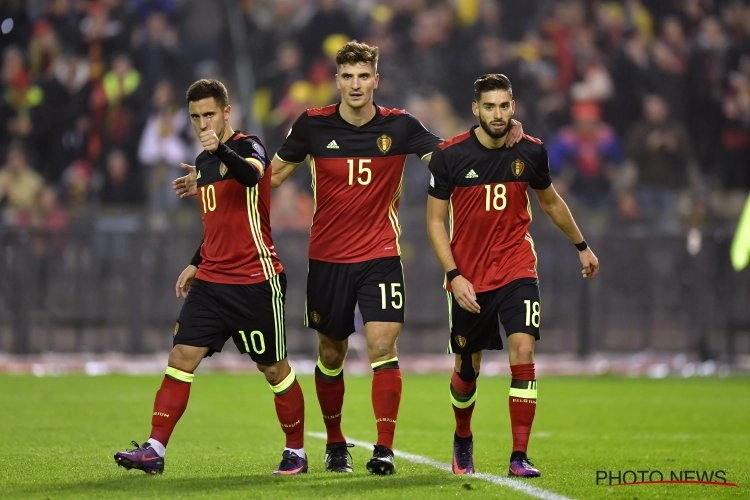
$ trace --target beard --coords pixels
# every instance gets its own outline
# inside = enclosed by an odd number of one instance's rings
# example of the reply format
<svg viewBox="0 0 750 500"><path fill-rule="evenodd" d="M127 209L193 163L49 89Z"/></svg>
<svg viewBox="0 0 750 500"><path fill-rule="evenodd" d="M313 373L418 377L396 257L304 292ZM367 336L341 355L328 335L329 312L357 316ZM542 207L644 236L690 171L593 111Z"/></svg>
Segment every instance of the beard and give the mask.
<svg viewBox="0 0 750 500"><path fill-rule="evenodd" d="M502 129L498 130L494 129L490 126L488 122L480 119L480 126L488 135L494 139L500 139L507 135L510 127L510 120Z"/></svg>

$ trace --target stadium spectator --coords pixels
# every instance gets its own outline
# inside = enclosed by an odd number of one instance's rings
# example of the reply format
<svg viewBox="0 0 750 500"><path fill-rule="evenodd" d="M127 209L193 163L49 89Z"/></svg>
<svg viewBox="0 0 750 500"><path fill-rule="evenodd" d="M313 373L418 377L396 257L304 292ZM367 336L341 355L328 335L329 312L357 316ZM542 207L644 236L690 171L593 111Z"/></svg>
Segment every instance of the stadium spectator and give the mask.
<svg viewBox="0 0 750 500"><path fill-rule="evenodd" d="M10 225L15 225L19 223L18 216L33 209L44 186L44 181L42 177L29 163L24 145L19 141L14 141L10 145L6 154L4 165L0 169L0 204L4 222Z"/></svg>
<svg viewBox="0 0 750 500"><path fill-rule="evenodd" d="M472 110L480 125L441 144L433 154L429 166L431 173L427 206L427 228L429 238L446 276L445 285L449 298L450 339L448 352L455 354L455 364L450 383L451 400L456 421L452 472L456 474L474 474L473 439L471 424L483 351L502 349L501 324L507 336L511 376L509 406L513 443L508 475L522 477L538 477L540 473L527 457L527 447L536 408L537 392L534 358L535 340L539 338L541 311L538 282L536 253L528 230L531 220L527 188L533 188L543 210L577 249L584 278L595 278L599 272L598 260L586 243L565 202L552 185L546 151L540 140L527 136L513 148L506 149L509 128L515 107L510 79L501 74L487 74L475 80ZM450 210L451 236L444 226Z"/></svg>
<svg viewBox="0 0 750 500"><path fill-rule="evenodd" d="M166 447L174 429L186 409L194 374L203 358L221 350L230 337L240 352L248 354L265 377L274 395L274 402L280 425L286 436L286 446L275 475L294 475L307 472L307 461L304 449L304 398L295 374L287 359L284 325L284 301L286 278L272 242L269 215L271 177L263 177L269 163L264 147L257 137L235 131L230 122L232 109L225 86L217 80L201 79L190 85L186 95L191 123L203 149L196 159L200 205L204 229L203 240L194 258L178 277L175 287L177 296L186 298L174 330L173 346L164 378L155 398L150 438L141 445L134 441L135 449L114 454L117 464L128 469L135 468L151 474L163 472Z"/></svg>
<svg viewBox="0 0 750 500"><path fill-rule="evenodd" d="M615 200L615 181L623 161L623 154L620 141L615 132L601 117L601 107L597 102L581 101L573 104L570 111L572 120L571 124L562 128L553 138L549 146L549 160L551 172L561 178L561 193L569 193L576 203L597 214L608 214Z"/></svg>
<svg viewBox="0 0 750 500"><path fill-rule="evenodd" d="M179 163L185 163L193 154L194 144L189 135L190 122L186 111L176 102L174 85L167 79L162 79L155 86L151 100L151 107L139 142L138 159L144 171L150 210L155 214L162 213L174 207L178 199L173 196L170 184L171 179L180 174Z"/></svg>
<svg viewBox="0 0 750 500"><path fill-rule="evenodd" d="M626 143L626 150L636 169L635 195L640 219L652 229L664 233L677 233L681 227L678 210L678 198L691 183L691 179L697 174L697 167L694 163L691 146L686 128L671 118L666 100L657 94L646 95L643 101L643 119L633 124L630 129Z"/></svg>

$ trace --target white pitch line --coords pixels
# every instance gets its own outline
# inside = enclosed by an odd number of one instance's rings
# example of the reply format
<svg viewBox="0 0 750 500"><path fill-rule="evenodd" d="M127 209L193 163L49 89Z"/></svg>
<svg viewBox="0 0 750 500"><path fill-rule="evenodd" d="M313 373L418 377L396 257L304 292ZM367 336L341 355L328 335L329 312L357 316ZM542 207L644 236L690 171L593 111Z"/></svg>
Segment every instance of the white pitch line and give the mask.
<svg viewBox="0 0 750 500"><path fill-rule="evenodd" d="M524 480L512 479L505 477L484 473L475 473L470 477L479 479L524 493L535 498L547 500L571 500L570 498L536 487L526 484ZM452 472L452 465L436 461L429 458L394 449L394 455L402 459L415 463L428 466L448 472ZM372 443L347 438L347 441L358 446L367 447L371 447ZM327 437L325 433L313 432L308 432L307 436L325 440Z"/></svg>

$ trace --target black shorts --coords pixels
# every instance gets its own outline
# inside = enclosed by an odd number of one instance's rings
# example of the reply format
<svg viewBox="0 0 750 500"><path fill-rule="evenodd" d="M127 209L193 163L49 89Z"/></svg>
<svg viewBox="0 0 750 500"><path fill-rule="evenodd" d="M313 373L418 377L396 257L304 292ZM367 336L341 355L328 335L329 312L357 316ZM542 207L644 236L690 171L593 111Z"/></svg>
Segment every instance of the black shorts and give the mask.
<svg viewBox="0 0 750 500"><path fill-rule="evenodd" d="M373 321L403 323L405 301L403 269L400 257L386 257L358 263L344 264L310 260L307 285L307 295L305 325L318 331L336 340L344 340L354 332L355 305L359 307L364 323Z"/></svg>
<svg viewBox="0 0 750 500"><path fill-rule="evenodd" d="M181 310L175 328L173 346L178 344L210 348L208 355L221 351L227 340L231 337L240 352L249 354L252 360L258 363L268 364L277 362L287 357L284 322L284 306L286 286L286 278L283 272L269 280L257 284L245 285L219 284L196 279L193 283Z"/></svg>
<svg viewBox="0 0 750 500"><path fill-rule="evenodd" d="M538 280L531 278L521 278L497 289L477 294L477 301L481 308L481 312L477 314L466 311L459 306L452 293L449 293L450 342L448 353L468 354L486 350L499 350L504 347L500 333L500 323L502 323L506 336L515 333L527 333L539 340L540 312L540 297Z"/></svg>

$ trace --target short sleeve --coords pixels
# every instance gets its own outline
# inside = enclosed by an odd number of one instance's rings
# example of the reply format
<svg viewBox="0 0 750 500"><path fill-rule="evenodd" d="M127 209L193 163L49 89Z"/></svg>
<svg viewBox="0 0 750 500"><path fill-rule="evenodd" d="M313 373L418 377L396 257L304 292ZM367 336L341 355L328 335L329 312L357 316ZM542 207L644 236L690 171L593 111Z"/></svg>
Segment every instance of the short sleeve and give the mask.
<svg viewBox="0 0 750 500"><path fill-rule="evenodd" d="M428 194L436 198L444 200L450 199L453 189L453 183L448 171L445 159L445 152L439 148L434 150L428 167L430 171L430 181L428 189Z"/></svg>

